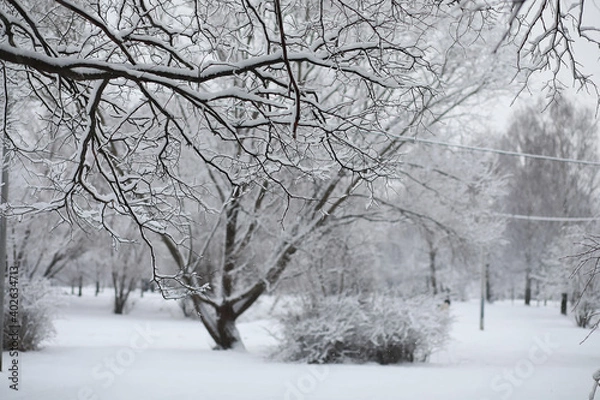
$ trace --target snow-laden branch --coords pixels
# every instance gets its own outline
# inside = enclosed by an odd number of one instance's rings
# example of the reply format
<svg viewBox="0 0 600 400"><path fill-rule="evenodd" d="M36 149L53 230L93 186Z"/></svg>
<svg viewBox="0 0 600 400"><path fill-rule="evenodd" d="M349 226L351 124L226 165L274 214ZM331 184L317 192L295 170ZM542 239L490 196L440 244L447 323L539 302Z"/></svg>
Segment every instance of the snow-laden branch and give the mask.
<svg viewBox="0 0 600 400"><path fill-rule="evenodd" d="M406 49L394 46L383 46L379 43L372 42L357 44L340 49L334 54L322 51L318 53L303 52L299 53L278 51L268 55L255 57L243 62L216 65L212 63L201 68L192 69L157 65L116 63L87 58L83 59L71 56L51 57L41 53L4 44L0 44L0 60L26 66L39 71L56 74L68 78L81 81L98 80L109 80L123 78L135 81L148 82L160 84L174 84L166 80L204 84L216 79L227 77L234 77L245 73L258 71L262 68L283 66L287 62L306 62L313 65L355 75L384 87L391 87L395 88L419 86L414 82L408 79L404 82L392 77L384 77L360 67L342 62L337 62L336 58L354 52L399 51L408 53Z"/></svg>

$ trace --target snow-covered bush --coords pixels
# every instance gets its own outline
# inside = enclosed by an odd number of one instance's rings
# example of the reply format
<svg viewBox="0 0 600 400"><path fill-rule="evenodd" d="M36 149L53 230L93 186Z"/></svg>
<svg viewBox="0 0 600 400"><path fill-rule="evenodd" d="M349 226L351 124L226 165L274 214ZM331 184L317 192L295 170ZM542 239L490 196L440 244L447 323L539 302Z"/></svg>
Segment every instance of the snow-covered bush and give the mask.
<svg viewBox="0 0 600 400"><path fill-rule="evenodd" d="M596 282L592 281L584 291L573 294L575 306L573 314L576 323L578 327L587 328L593 327L598 323L600 314L600 294L595 287Z"/></svg>
<svg viewBox="0 0 600 400"><path fill-rule="evenodd" d="M596 316L597 316L600 309L600 304L596 301L592 301L587 298L583 298L575 308L574 315L575 321L578 327L587 328L593 325Z"/></svg>
<svg viewBox="0 0 600 400"><path fill-rule="evenodd" d="M405 362L426 361L432 351L441 347L447 341L450 319L447 310L440 309L438 302L433 299L423 297L403 299L397 297L376 295L366 299L361 297L327 297L304 303L300 309L291 311L281 316L280 321L282 325L282 340L278 350L278 357L284 360L312 363L370 362L385 364Z"/></svg>
<svg viewBox="0 0 600 400"><path fill-rule="evenodd" d="M39 278L30 279L24 276L19 276L19 279L15 281L13 276L11 284L7 279L4 306L4 333L3 344L4 350L12 350L17 349L21 351L38 350L43 341L53 338L55 331L53 321L56 312L58 303L56 294L47 279ZM10 287L18 289L10 291Z"/></svg>
<svg viewBox="0 0 600 400"><path fill-rule="evenodd" d="M574 305L574 311L573 313L577 326L584 328L588 328L597 324L600 313L600 284L599 277L592 274L587 270L579 268L570 278L572 293L572 301Z"/></svg>

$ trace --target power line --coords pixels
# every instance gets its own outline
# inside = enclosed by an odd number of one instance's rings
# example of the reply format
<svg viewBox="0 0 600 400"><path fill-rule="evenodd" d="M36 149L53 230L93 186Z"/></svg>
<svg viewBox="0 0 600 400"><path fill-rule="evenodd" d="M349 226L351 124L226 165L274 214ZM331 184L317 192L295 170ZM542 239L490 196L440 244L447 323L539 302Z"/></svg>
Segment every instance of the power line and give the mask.
<svg viewBox="0 0 600 400"><path fill-rule="evenodd" d="M396 136L394 138L408 142L429 144L465 150L483 152L510 156L521 157L558 162L580 164L590 166L600 166L600 162L594 161L582 160L543 155L502 150L468 145L456 144L433 140L414 137ZM529 215L498 213L493 213L494 216L510 219L546 222L591 222L600 220L600 217L554 217Z"/></svg>
<svg viewBox="0 0 600 400"><path fill-rule="evenodd" d="M589 222L596 221L600 220L600 217L552 217L542 216L524 215L514 214L496 213L492 213L491 215L504 218L513 219L534 221L553 222Z"/></svg>
<svg viewBox="0 0 600 400"><path fill-rule="evenodd" d="M409 142L430 144L435 145L466 150L490 153L519 157L524 157L528 158L552 161L585 165L592 166L600 166L600 161L594 161L582 160L542 155L503 150L481 147L458 144L455 144L439 141L414 137L395 136L396 139Z"/></svg>
<svg viewBox="0 0 600 400"><path fill-rule="evenodd" d="M488 148L443 142L434 140L411 137L396 136L397 139L410 142L430 144L435 145L472 151L484 152L510 156L522 157L559 162L570 163L592 166L600 166L600 162L574 159L534 154ZM600 220L600 217L555 217L499 213L493 213L494 216L511 219L546 222L591 222Z"/></svg>

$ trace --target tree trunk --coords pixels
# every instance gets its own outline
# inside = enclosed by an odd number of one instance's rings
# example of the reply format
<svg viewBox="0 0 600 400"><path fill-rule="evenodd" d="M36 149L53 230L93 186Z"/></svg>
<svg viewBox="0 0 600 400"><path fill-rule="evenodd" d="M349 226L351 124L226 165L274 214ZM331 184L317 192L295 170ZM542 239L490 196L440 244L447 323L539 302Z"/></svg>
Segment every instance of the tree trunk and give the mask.
<svg viewBox="0 0 600 400"><path fill-rule="evenodd" d="M95 296L99 296L98 295L100 291L100 283L99 279L96 279L96 285Z"/></svg>
<svg viewBox="0 0 600 400"><path fill-rule="evenodd" d="M563 315L567 315L567 308L568 294L566 293L562 293L561 296L561 314Z"/></svg>
<svg viewBox="0 0 600 400"><path fill-rule="evenodd" d="M430 250L429 254L430 260L430 283L432 290L434 296L438 294L437 284L436 269L435 259L436 257L436 251L434 250Z"/></svg>
<svg viewBox="0 0 600 400"><path fill-rule="evenodd" d="M525 292L525 297L524 302L525 300L525 305L529 306L531 301L532 283L532 279L530 275L530 271L528 269L526 273Z"/></svg>
<svg viewBox="0 0 600 400"><path fill-rule="evenodd" d="M78 296L81 297L82 295L83 278L82 276L79 276L78 285Z"/></svg>
<svg viewBox="0 0 600 400"><path fill-rule="evenodd" d="M220 348L225 350L230 349L236 349L243 350L245 349L238 330L236 326L236 317L231 306L228 304L219 308L217 312L217 330L219 337L219 342L217 343Z"/></svg>
<svg viewBox="0 0 600 400"><path fill-rule="evenodd" d="M209 305L203 301L199 295L193 295L192 298L195 309L205 327L216 344L216 349L223 350L235 349L244 350L244 346L236 326L236 321L237 317L234 312L232 305L228 303L224 305L218 306Z"/></svg>
<svg viewBox="0 0 600 400"><path fill-rule="evenodd" d="M114 314L123 314L128 298L131 292L135 289L135 285L136 281L134 278L130 278L128 283L127 278L123 275L119 276L115 271L112 275L113 280L114 292Z"/></svg>
<svg viewBox="0 0 600 400"><path fill-rule="evenodd" d="M114 308L114 314L121 315L122 315L124 310L125 302L121 301L121 300L117 298L115 299Z"/></svg>

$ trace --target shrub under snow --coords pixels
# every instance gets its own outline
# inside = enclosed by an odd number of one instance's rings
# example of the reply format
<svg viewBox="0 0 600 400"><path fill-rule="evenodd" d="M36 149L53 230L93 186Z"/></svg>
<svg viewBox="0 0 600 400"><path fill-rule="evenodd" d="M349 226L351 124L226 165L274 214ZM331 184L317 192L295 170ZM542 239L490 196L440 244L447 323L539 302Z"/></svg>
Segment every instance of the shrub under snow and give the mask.
<svg viewBox="0 0 600 400"><path fill-rule="evenodd" d="M600 307L600 300L591 296L583 296L577 303L574 311L574 315L575 321L578 327L587 328L591 327L597 323Z"/></svg>
<svg viewBox="0 0 600 400"><path fill-rule="evenodd" d="M600 316L600 294L599 290L600 284L597 276L588 276L582 271L578 271L573 275L571 283L575 288L572 298L574 305L574 316L577 326L584 328L589 328L598 324Z"/></svg>
<svg viewBox="0 0 600 400"><path fill-rule="evenodd" d="M3 346L5 350L12 350L16 348L21 351L37 350L43 341L52 338L55 333L54 326L52 322L57 307L56 294L47 279L38 278L28 279L22 276L18 279L18 310L15 301L10 296L10 285L6 285L6 293L4 302L4 316L5 320Z"/></svg>
<svg viewBox="0 0 600 400"><path fill-rule="evenodd" d="M405 362L426 361L431 353L444 345L448 337L450 322L448 311L440 308L438 300L422 297L405 299L389 296L376 296L368 299L356 297L328 297L304 304L300 310L292 311L281 317L283 329L283 337L277 356L285 360L315 363L366 362L385 364Z"/></svg>

